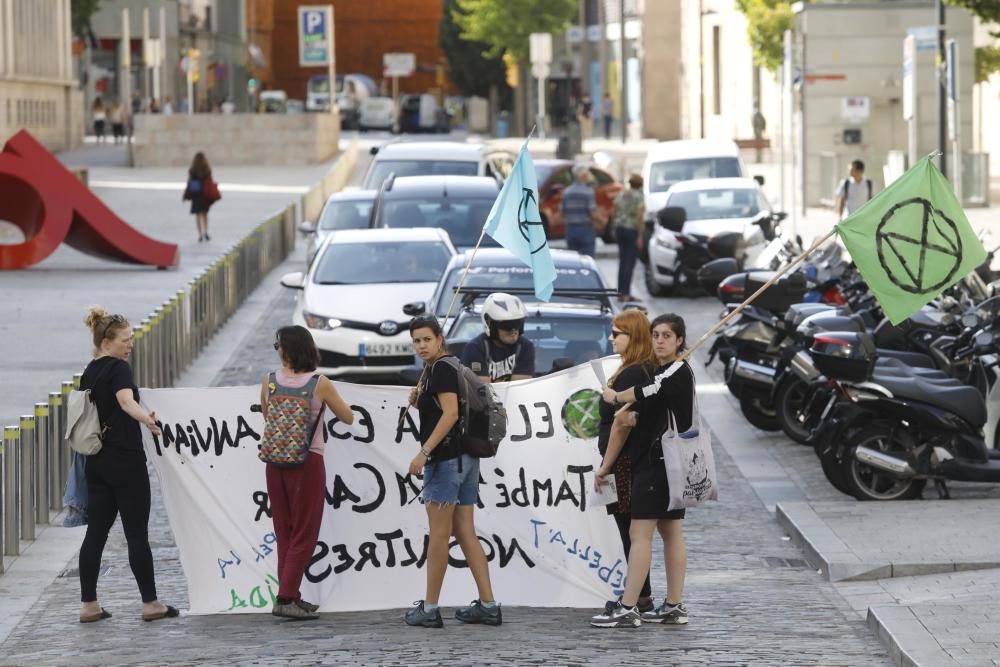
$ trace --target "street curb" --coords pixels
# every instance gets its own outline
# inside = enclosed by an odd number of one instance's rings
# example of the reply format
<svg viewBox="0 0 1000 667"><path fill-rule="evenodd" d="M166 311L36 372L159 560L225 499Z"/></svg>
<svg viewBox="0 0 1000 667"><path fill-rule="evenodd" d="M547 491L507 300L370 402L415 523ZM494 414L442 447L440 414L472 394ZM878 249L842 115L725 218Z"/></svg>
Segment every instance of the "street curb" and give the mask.
<svg viewBox="0 0 1000 667"><path fill-rule="evenodd" d="M907 606L874 606L869 608L866 623L889 652L894 665L898 667L952 667L960 664L948 654Z"/></svg>

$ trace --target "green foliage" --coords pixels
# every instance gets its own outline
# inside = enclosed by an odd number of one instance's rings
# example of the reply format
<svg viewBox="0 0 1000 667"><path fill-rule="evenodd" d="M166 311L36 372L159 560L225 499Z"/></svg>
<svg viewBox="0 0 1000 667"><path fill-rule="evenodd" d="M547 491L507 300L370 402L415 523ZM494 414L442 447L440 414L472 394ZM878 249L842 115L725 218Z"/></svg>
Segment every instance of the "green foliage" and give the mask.
<svg viewBox="0 0 1000 667"><path fill-rule="evenodd" d="M80 38L87 38L90 34L90 20L93 15L99 8L100 0L71 0L71 17L73 34Z"/></svg>
<svg viewBox="0 0 1000 667"><path fill-rule="evenodd" d="M962 7L968 10L978 17L985 23L1000 23L1000 0L945 0L945 4L949 5Z"/></svg>
<svg viewBox="0 0 1000 667"><path fill-rule="evenodd" d="M753 50L754 62L772 72L776 72L783 62L783 33L793 27L794 19L790 1L782 0L737 0L737 4L748 20L748 38Z"/></svg>
<svg viewBox="0 0 1000 667"><path fill-rule="evenodd" d="M986 82L995 73L1000 72L1000 48L993 46L975 48L975 84Z"/></svg>
<svg viewBox="0 0 1000 667"><path fill-rule="evenodd" d="M451 14L460 31L462 39L488 44L488 55L497 56L508 53L522 59L529 57L529 34L536 32L559 32L566 28L578 12L578 0L456 0L456 8Z"/></svg>
<svg viewBox="0 0 1000 667"><path fill-rule="evenodd" d="M500 57L483 55L491 48L485 42L470 41L462 38L460 28L454 19L455 13L463 13L457 6L457 0L444 0L444 10L439 29L438 42L448 61L448 73L451 80L464 96L488 97L491 86L505 87L505 65Z"/></svg>

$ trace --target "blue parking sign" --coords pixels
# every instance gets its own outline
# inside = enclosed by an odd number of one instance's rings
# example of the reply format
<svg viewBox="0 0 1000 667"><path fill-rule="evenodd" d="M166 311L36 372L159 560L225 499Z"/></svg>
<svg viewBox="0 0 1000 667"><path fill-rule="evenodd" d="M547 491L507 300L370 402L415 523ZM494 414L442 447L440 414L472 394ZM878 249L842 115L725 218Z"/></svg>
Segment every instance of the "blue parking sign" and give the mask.
<svg viewBox="0 0 1000 667"><path fill-rule="evenodd" d="M332 6L300 6L298 12L300 66L306 67L315 66L328 66L330 54L332 50Z"/></svg>

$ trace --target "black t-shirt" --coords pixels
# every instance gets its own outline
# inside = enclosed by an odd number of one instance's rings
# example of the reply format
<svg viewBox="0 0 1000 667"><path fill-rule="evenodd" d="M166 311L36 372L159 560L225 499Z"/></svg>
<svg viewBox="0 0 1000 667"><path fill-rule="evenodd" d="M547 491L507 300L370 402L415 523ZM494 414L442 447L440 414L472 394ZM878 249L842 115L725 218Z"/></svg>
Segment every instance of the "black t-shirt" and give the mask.
<svg viewBox="0 0 1000 667"><path fill-rule="evenodd" d="M96 405L101 423L106 429L102 442L105 448L109 447L133 451L142 452L142 438L140 424L122 409L116 397L117 392L123 389L131 389L134 400L139 401L139 394L130 365L126 362L117 358L108 356L92 360L88 365L81 377L80 386L81 390L90 389Z"/></svg>
<svg viewBox="0 0 1000 667"><path fill-rule="evenodd" d="M616 391L624 391L631 387L640 387L648 384L653 380L653 368L643 365L633 365L622 369L609 386ZM610 432L614 417L621 405L613 405L601 400L599 406L600 422L599 426L598 447L602 456L606 453L610 436ZM619 456L628 456L640 434L639 429L633 429L630 434Z"/></svg>
<svg viewBox="0 0 1000 667"><path fill-rule="evenodd" d="M442 410L436 398L438 393L454 393L457 397L459 390L458 370L441 358L432 365L426 374L421 385L417 406L420 420L419 434L421 445L426 444L443 414ZM456 458L460 455L457 439L449 436L435 447L429 460L434 462Z"/></svg>
<svg viewBox="0 0 1000 667"><path fill-rule="evenodd" d="M521 337L515 345L509 346L490 340L486 332L469 341L463 350L461 362L479 376L489 376L491 382L508 381L514 375L534 376L535 366L535 349L532 342ZM487 361L486 349L490 354Z"/></svg>
<svg viewBox="0 0 1000 667"><path fill-rule="evenodd" d="M639 414L637 428L640 433L633 446L633 459L648 453L651 447L656 444L668 425L668 415L673 415L678 433L690 430L693 421L694 375L686 360L670 377L661 379L656 393L646 399L638 395L642 387L650 384L641 385L637 389L637 401L632 408ZM655 379L668 368L669 364L657 369Z"/></svg>

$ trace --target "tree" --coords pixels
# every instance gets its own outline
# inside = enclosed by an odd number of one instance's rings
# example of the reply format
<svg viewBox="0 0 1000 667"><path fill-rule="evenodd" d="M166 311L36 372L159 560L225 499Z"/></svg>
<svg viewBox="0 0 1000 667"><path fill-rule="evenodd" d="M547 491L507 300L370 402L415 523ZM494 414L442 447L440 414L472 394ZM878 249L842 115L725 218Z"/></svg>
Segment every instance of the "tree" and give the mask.
<svg viewBox="0 0 1000 667"><path fill-rule="evenodd" d="M978 47L975 50L975 84L983 83L989 80L994 73L1000 72L1000 48L992 46Z"/></svg>
<svg viewBox="0 0 1000 667"><path fill-rule="evenodd" d="M561 32L578 13L578 0L455 0L457 6L451 15L461 31L460 36L464 39L489 44L489 54L496 57L508 52L522 61L529 56L529 34L537 32Z"/></svg>
<svg viewBox="0 0 1000 667"><path fill-rule="evenodd" d="M488 56L484 55L491 47L485 42L462 39L460 28L454 17L454 13L462 13L455 0L445 0L443 13L439 30L438 43L448 61L448 76L464 96L488 97L491 88L495 86L500 90L506 87L505 80L505 66L500 56Z"/></svg>
<svg viewBox="0 0 1000 667"><path fill-rule="evenodd" d="M90 25L90 20L93 15L99 8L100 0L71 0L71 19L73 34L82 39L91 39L93 34Z"/></svg>
<svg viewBox="0 0 1000 667"><path fill-rule="evenodd" d="M793 28L794 18L790 2L785 0L737 0L738 9L746 16L748 24L748 38L753 50L754 63L776 73L783 61L783 36L785 31Z"/></svg>

